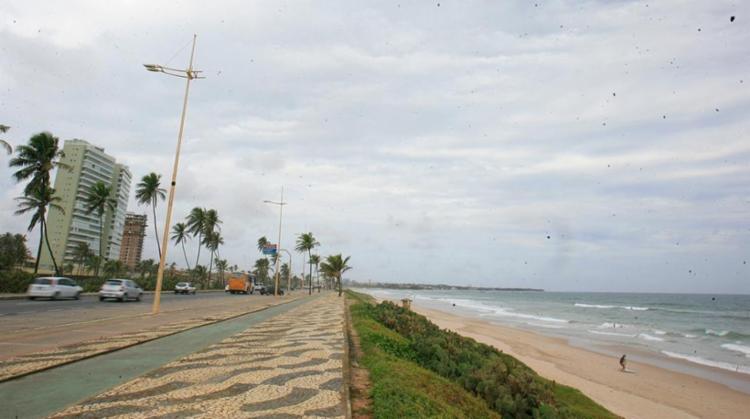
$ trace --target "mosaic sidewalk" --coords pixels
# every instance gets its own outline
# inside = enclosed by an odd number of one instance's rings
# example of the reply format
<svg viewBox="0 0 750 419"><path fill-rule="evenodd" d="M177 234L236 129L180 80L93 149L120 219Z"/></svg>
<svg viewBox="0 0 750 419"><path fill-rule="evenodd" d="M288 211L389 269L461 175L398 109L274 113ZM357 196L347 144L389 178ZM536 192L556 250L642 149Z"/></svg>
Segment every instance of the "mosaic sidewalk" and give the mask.
<svg viewBox="0 0 750 419"><path fill-rule="evenodd" d="M344 360L344 300L332 293L265 321L208 348L163 366L140 377L56 414L55 418L140 417L159 418L202 417L244 417L283 418L316 417L345 417L343 364Z"/></svg>
<svg viewBox="0 0 750 419"><path fill-rule="evenodd" d="M251 312L258 311L276 304L275 300L273 302L256 306L251 309L238 309L226 311L207 316L201 316L136 332L124 333L117 336L109 336L58 347L53 349L35 352L0 361L0 382L19 376L61 365L103 353L145 342L199 326L203 326ZM139 321L146 322L144 314Z"/></svg>

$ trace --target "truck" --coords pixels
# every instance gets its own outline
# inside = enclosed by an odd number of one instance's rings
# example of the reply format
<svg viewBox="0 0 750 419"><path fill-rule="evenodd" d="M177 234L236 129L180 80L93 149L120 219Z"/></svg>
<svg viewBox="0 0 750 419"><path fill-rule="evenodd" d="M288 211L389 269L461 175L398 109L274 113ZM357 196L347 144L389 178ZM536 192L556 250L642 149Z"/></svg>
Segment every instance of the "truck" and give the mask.
<svg viewBox="0 0 750 419"><path fill-rule="evenodd" d="M228 284L228 291L232 294L240 293L245 294L252 294L254 290L253 289L253 283L252 279L248 274L242 273L234 273L229 277Z"/></svg>

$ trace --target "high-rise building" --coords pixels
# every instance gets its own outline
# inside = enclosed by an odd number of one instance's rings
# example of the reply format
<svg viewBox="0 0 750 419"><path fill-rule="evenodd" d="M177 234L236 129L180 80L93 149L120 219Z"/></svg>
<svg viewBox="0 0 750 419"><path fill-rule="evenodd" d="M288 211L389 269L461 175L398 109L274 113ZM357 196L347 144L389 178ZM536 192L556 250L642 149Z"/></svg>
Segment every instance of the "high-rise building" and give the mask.
<svg viewBox="0 0 750 419"><path fill-rule="evenodd" d="M54 184L55 196L60 198L59 204L63 211L50 207L47 223L50 245L58 266L68 263L75 263L74 252L79 243L87 243L95 255L103 254L107 259L118 259L132 176L127 167L117 163L113 157L106 154L103 148L95 146L83 140L74 139L65 141L63 149L64 155L60 161L65 164L66 169L58 168ZM112 187L112 198L115 204L115 211L106 210L100 220L96 211L87 214L85 201L91 187L100 181ZM41 267L49 270L53 269L52 259L45 245L40 262ZM100 230L105 241L100 248Z"/></svg>
<svg viewBox="0 0 750 419"><path fill-rule="evenodd" d="M122 241L120 247L119 260L130 269L134 270L136 266L141 260L143 245L147 223L147 216L133 213L127 213L125 217L124 227L122 233Z"/></svg>

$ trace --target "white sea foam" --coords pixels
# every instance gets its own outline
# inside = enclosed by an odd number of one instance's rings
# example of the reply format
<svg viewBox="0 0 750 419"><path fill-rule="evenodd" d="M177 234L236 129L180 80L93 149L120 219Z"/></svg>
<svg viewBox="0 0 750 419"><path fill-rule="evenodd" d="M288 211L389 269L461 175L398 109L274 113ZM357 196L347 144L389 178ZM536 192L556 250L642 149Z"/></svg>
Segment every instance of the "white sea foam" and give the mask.
<svg viewBox="0 0 750 419"><path fill-rule="evenodd" d="M551 329L560 329L564 328L564 326L552 324L546 324L531 322L529 322L525 323L531 326L546 328Z"/></svg>
<svg viewBox="0 0 750 419"><path fill-rule="evenodd" d="M660 330L656 329L652 329L653 333L657 335L666 335L667 333L667 332Z"/></svg>
<svg viewBox="0 0 750 419"><path fill-rule="evenodd" d="M709 360L695 356L682 354L668 351L661 351L661 353L670 357L684 360L698 364L722 369L746 374L750 374L750 367L737 364L732 364L725 362L715 361Z"/></svg>
<svg viewBox="0 0 750 419"><path fill-rule="evenodd" d="M664 339L644 333L640 333L638 336L639 338L650 341L657 341L662 342L665 340Z"/></svg>
<svg viewBox="0 0 750 419"><path fill-rule="evenodd" d="M483 316L496 316L517 318L556 323L568 323L568 320L545 316L540 316L529 314L516 312L509 308L498 307L472 301L473 300L461 299L454 299L444 298L440 300L454 304L458 307L465 308L483 313Z"/></svg>
<svg viewBox="0 0 750 419"><path fill-rule="evenodd" d="M588 330L588 332L593 334L602 335L615 336L633 338L637 336L634 334L629 334L613 332L609 332L593 330Z"/></svg>
<svg viewBox="0 0 750 419"><path fill-rule="evenodd" d="M750 357L750 347L738 344L734 344L729 343L725 344L722 344L721 347L728 350L745 354L746 357Z"/></svg>
<svg viewBox="0 0 750 419"><path fill-rule="evenodd" d="M727 335L728 333L729 335L729 331L725 330L718 331L711 329L705 329L705 334L710 335L712 335L722 337Z"/></svg>
<svg viewBox="0 0 750 419"><path fill-rule="evenodd" d="M586 304L583 303L576 303L573 305L577 307L588 308L595 308L608 309L615 308L615 306L609 305Z"/></svg>
<svg viewBox="0 0 750 419"><path fill-rule="evenodd" d="M649 307L627 306L604 305L596 304L578 303L574 303L574 306L582 308L610 309L616 309L614 308L629 310L638 311L642 311L649 310Z"/></svg>
<svg viewBox="0 0 750 419"><path fill-rule="evenodd" d="M695 338L698 336L691 334L683 334L681 335L685 337L686 338Z"/></svg>

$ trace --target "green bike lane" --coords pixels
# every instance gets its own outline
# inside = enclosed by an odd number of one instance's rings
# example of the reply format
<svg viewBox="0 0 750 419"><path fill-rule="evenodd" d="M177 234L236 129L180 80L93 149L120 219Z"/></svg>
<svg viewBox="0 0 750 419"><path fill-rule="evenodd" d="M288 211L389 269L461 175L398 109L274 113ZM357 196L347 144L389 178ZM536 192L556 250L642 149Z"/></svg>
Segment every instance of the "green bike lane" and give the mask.
<svg viewBox="0 0 750 419"><path fill-rule="evenodd" d="M3 406L3 417L16 418L28 418L45 417L92 396L137 377L179 358L194 353L265 321L319 298L318 294L284 303L228 320L188 330L131 347L83 360L70 364L0 383L0 406Z"/></svg>

